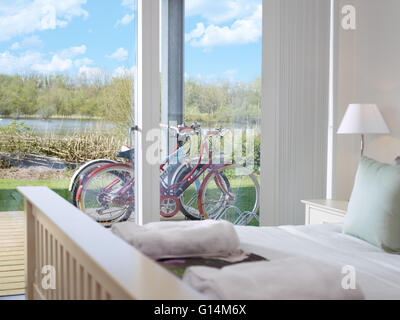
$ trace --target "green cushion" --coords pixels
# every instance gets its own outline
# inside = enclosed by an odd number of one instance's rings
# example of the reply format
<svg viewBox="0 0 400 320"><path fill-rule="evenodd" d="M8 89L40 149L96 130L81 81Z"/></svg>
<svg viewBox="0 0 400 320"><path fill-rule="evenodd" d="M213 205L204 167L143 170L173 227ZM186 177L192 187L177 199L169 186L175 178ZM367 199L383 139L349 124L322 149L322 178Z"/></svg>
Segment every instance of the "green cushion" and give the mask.
<svg viewBox="0 0 400 320"><path fill-rule="evenodd" d="M400 166L391 165L378 162L368 158L361 158L347 212L344 222L344 233L355 236L383 249L389 252L400 253Z"/></svg>

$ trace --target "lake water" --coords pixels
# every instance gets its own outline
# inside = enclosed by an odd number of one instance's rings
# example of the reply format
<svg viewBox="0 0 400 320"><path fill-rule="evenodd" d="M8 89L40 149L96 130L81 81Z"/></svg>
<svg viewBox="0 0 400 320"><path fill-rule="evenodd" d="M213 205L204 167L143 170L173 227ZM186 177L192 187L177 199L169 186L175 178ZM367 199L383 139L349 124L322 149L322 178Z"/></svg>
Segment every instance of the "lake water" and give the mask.
<svg viewBox="0 0 400 320"><path fill-rule="evenodd" d="M106 132L113 133L113 125L110 123L103 120L83 120L61 119L46 120L38 119L11 119L5 118L0 120L0 127L4 127L9 125L14 121L23 122L34 132L42 134L48 133L65 135L70 134L77 133L100 132ZM257 133L259 130L259 126L254 125L234 124L227 124L223 126L226 128L241 128L239 129L250 128L255 129ZM207 127L203 127L204 129Z"/></svg>
<svg viewBox="0 0 400 320"><path fill-rule="evenodd" d="M106 122L101 120L75 120L67 119L59 120L61 119L53 120L29 119L6 119L0 119L0 127L8 126L10 124L14 121L23 122L36 133L46 133L65 134L95 132L106 132L112 129L112 124Z"/></svg>

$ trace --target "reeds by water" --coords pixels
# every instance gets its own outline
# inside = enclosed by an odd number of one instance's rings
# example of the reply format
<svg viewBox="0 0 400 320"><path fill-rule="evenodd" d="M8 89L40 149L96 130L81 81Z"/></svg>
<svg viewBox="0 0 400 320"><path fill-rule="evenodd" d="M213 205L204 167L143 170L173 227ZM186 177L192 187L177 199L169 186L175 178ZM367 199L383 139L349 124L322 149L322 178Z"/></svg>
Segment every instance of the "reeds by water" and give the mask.
<svg viewBox="0 0 400 320"><path fill-rule="evenodd" d="M115 153L120 150L122 145L128 145L128 137L101 133L78 133L64 136L53 134L47 134L43 135L30 132L0 132L0 151L11 153L34 153L58 158L68 162L75 162L79 163L91 160L103 158L115 159Z"/></svg>

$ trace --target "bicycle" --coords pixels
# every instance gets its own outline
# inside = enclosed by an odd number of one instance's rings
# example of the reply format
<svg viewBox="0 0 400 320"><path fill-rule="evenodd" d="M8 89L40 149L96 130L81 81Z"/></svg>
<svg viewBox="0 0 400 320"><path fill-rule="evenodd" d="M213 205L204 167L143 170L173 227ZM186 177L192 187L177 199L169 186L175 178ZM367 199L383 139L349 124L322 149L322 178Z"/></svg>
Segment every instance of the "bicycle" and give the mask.
<svg viewBox="0 0 400 320"><path fill-rule="evenodd" d="M209 147L209 138L221 134L222 129L208 130L200 145L200 154L195 163L191 160L172 169L173 175L168 167L169 159L160 165L160 215L166 218L174 217L180 210L190 219L225 219L238 224L247 224L253 219L258 220L257 212L259 207L259 185L256 177L245 168L237 165L224 163L220 164L213 163L212 151ZM128 218L134 209L135 202L133 189L135 181L132 166L120 164L108 164L93 170L81 186L77 196L79 206L82 211L90 215L97 221L107 226ZM177 131L177 137L200 134L200 125L192 125L191 127L181 126L168 128ZM247 178L249 183L245 184L247 192L239 192L241 186L235 174L238 170L242 171L240 176ZM172 155L174 155L184 147L179 143ZM204 154L208 154L208 163L202 163ZM253 194L250 198L246 195L251 189Z"/></svg>
<svg viewBox="0 0 400 320"><path fill-rule="evenodd" d="M115 164L120 162L109 159L97 159L85 163L76 170L74 174L70 180L69 189L71 196L71 202L74 206L78 206L77 201L77 194L80 186L85 180L90 173L96 169L103 166L107 164ZM122 150L116 154L116 158L121 158L129 162L131 162L133 158L134 154L134 149L129 149L129 147L124 146Z"/></svg>

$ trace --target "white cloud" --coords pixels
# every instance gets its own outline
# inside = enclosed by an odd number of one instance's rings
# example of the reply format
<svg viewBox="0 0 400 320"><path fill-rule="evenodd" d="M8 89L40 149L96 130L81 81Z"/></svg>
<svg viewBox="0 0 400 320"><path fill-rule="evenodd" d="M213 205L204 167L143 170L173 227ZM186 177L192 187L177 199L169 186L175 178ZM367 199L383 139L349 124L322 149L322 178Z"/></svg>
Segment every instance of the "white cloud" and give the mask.
<svg viewBox="0 0 400 320"><path fill-rule="evenodd" d="M75 17L87 17L88 13L82 7L87 0L21 0L17 1L9 1L5 4L3 3L0 8L0 41L6 41L16 36L32 33L36 31L49 30L59 27L64 27Z"/></svg>
<svg viewBox="0 0 400 320"><path fill-rule="evenodd" d="M108 58L117 60L122 62L123 61L127 60L128 56L128 52L127 50L123 48L118 48L113 54L109 55L107 55Z"/></svg>
<svg viewBox="0 0 400 320"><path fill-rule="evenodd" d="M262 32L262 7L260 4L253 13L248 17L236 20L229 26L220 26L212 24L208 26L203 30L203 26L200 24L191 32L185 36L192 46L208 48L216 46L242 44L253 43L258 41L260 39Z"/></svg>
<svg viewBox="0 0 400 320"><path fill-rule="evenodd" d="M185 0L185 16L193 16L198 15L207 20L207 23L218 24L234 20L243 18L250 15L262 2L262 0L191 0Z"/></svg>
<svg viewBox="0 0 400 320"><path fill-rule="evenodd" d="M102 73L101 69L97 67L89 67L85 65L79 68L79 75L87 79L92 80L100 77Z"/></svg>
<svg viewBox="0 0 400 320"><path fill-rule="evenodd" d="M40 73L49 73L60 72L64 72L70 69L73 65L73 63L71 59L64 59L60 57L56 54L52 58L50 62L42 63L37 63L32 65L31 69Z"/></svg>
<svg viewBox="0 0 400 320"><path fill-rule="evenodd" d="M187 42L192 40L193 39L201 37L204 33L205 31L205 27L203 23L197 23L196 28L191 31L190 33L186 34L185 35L185 41Z"/></svg>
<svg viewBox="0 0 400 320"><path fill-rule="evenodd" d="M35 48L41 47L43 44L38 35L37 37L36 35L34 36L24 38L21 42L16 42L12 44L11 49L14 50L18 50L27 49L31 50Z"/></svg>
<svg viewBox="0 0 400 320"><path fill-rule="evenodd" d="M25 73L34 71L35 72L50 74L48 73L64 72L69 71L75 67L80 67L89 65L94 63L91 59L85 57L80 59L72 60L75 56L86 52L86 46L81 46L79 47L73 47L62 50L57 53L43 54L37 51L28 50L21 52L18 51L13 53L9 51L0 52L0 73L11 74Z"/></svg>
<svg viewBox="0 0 400 320"><path fill-rule="evenodd" d="M80 55L82 55L86 53L87 48L85 45L81 45L81 46L70 47L66 49L64 49L59 52L59 56L63 58L69 58L71 59L76 57Z"/></svg>
<svg viewBox="0 0 400 320"><path fill-rule="evenodd" d="M80 67L85 65L88 66L86 65L91 65L95 62L94 61L90 59L85 57L85 58L80 59L76 59L74 62L74 64L76 67Z"/></svg>
<svg viewBox="0 0 400 320"><path fill-rule="evenodd" d="M27 52L20 55L14 55L9 52L10 51L6 51L0 54L0 73L9 74L29 72L32 65L42 61L42 55L37 52Z"/></svg>
<svg viewBox="0 0 400 320"><path fill-rule="evenodd" d="M7 51L0 54L0 73L13 74L18 73L22 73L34 71L42 73L64 72L68 70L72 67L72 61L69 59L61 59L58 55L54 55L50 61L44 59L42 54L38 52L32 52L28 51L23 53L19 55L14 55Z"/></svg>
<svg viewBox="0 0 400 320"><path fill-rule="evenodd" d="M134 14L126 14L124 17L117 21L116 25L115 25L116 27L120 25L124 25L124 26L129 24L134 18Z"/></svg>
<svg viewBox="0 0 400 320"><path fill-rule="evenodd" d="M136 8L136 0L122 0L122 1L121 5L130 9L135 10Z"/></svg>
<svg viewBox="0 0 400 320"><path fill-rule="evenodd" d="M130 74L130 75L134 76L136 70L136 66L131 67L133 68L128 69L124 67L119 67L115 69L112 75L115 78L120 78Z"/></svg>

